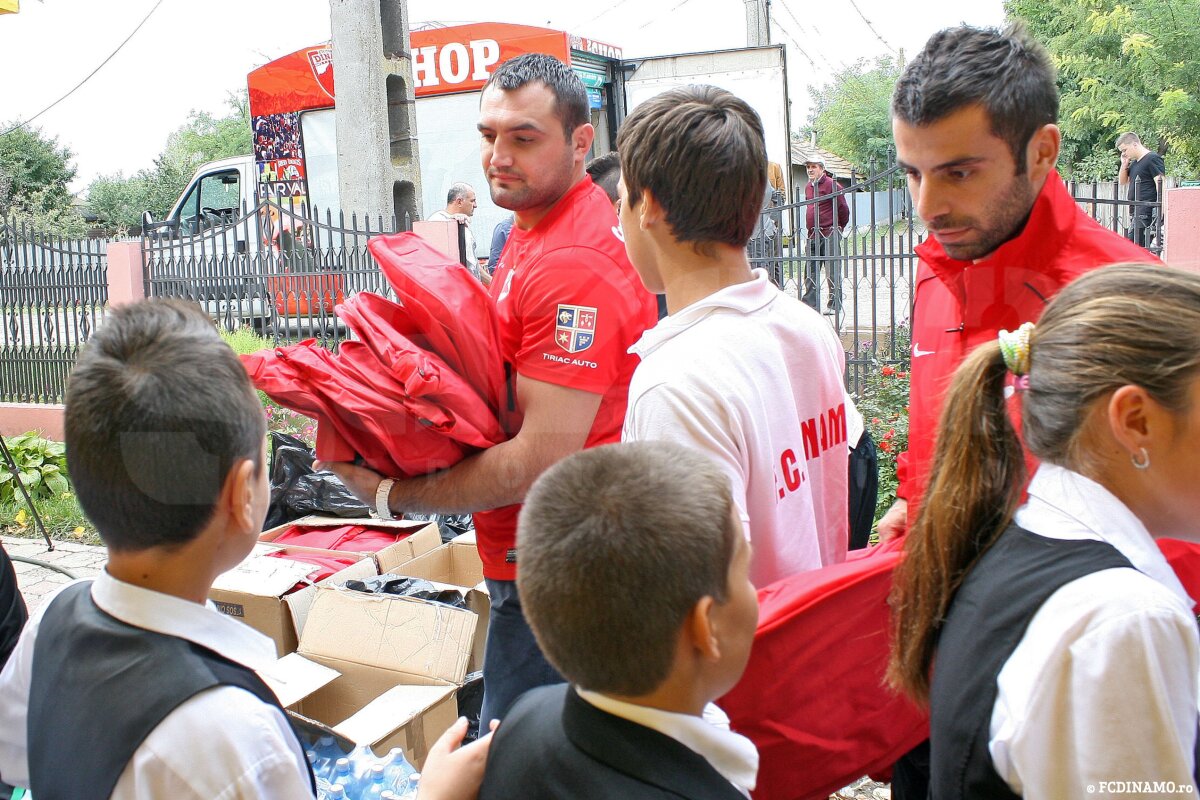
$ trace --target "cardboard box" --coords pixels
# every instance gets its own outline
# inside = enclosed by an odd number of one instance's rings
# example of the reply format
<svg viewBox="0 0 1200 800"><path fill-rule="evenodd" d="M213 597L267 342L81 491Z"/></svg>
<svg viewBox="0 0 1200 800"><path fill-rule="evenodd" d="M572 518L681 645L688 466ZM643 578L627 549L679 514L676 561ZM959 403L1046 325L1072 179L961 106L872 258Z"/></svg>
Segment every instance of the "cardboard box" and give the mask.
<svg viewBox="0 0 1200 800"><path fill-rule="evenodd" d="M357 744L367 744L380 756L393 747L403 747L409 759L420 768L431 744L458 718L455 693L465 677L478 618L473 612L426 601L383 595L368 595L324 586L316 588L297 651L284 657L261 675L288 710Z"/></svg>
<svg viewBox="0 0 1200 800"><path fill-rule="evenodd" d="M462 535L439 547L389 571L395 574L425 579L435 583L448 584L463 591L468 607L478 615L480 620L472 650L472 658L467 671L474 671L482 668L490 610L490 599L483 577L483 567L475 544L474 532Z"/></svg>
<svg viewBox="0 0 1200 800"><path fill-rule="evenodd" d="M415 557L440 546L440 538L436 524L427 522L364 520L315 517L308 517L264 532L254 550L240 565L218 577L208 595L221 612L237 618L276 641L277 655L282 656L295 650L317 585L335 586L351 579L364 579L398 567ZM375 553L333 551L290 545L276 545L273 540L292 525L328 526L332 524L364 524L413 531L412 535ZM268 552L280 552L354 558L356 562L320 582L293 592L289 591L312 571L313 566L285 559L267 557Z"/></svg>

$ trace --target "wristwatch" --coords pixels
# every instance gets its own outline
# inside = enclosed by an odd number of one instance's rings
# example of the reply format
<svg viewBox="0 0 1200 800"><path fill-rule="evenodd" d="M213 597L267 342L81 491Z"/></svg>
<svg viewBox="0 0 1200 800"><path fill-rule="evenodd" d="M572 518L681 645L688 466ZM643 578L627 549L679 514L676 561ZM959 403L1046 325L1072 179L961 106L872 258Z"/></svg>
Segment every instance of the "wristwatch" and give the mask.
<svg viewBox="0 0 1200 800"><path fill-rule="evenodd" d="M390 491L396 480L389 478L383 478L378 486L375 495L375 508L378 518L385 520L393 520L396 518L391 511L389 504L389 499Z"/></svg>

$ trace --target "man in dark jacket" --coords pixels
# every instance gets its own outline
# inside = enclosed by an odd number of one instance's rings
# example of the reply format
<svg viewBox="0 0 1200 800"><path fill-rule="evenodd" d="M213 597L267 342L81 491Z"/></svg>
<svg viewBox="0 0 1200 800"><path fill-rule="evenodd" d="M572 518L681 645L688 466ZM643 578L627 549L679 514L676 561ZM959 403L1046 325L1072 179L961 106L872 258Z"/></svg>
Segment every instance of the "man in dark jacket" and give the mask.
<svg viewBox="0 0 1200 800"><path fill-rule="evenodd" d="M822 262L826 265L825 285L829 297L826 313L836 313L841 311L841 279L838 258L841 233L849 222L849 208L844 194L833 196L839 188L835 181L826 173L823 159L815 154L806 163L808 181L805 185L807 248L806 274L802 301L819 311L819 282Z"/></svg>
<svg viewBox="0 0 1200 800"><path fill-rule="evenodd" d="M0 545L0 669L4 666L15 644L27 617L27 610L17 584L15 572L10 559L4 548Z"/></svg>

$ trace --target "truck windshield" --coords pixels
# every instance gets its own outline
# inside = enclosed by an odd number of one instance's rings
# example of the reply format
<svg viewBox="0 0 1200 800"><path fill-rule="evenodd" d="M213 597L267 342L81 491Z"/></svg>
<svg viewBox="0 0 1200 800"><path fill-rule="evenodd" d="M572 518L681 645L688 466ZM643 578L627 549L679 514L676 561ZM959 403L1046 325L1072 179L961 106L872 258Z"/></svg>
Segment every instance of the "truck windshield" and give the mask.
<svg viewBox="0 0 1200 800"><path fill-rule="evenodd" d="M208 227L231 224L238 219L240 199L240 173L235 169L206 174L195 183L180 207L179 218L181 234L193 235Z"/></svg>

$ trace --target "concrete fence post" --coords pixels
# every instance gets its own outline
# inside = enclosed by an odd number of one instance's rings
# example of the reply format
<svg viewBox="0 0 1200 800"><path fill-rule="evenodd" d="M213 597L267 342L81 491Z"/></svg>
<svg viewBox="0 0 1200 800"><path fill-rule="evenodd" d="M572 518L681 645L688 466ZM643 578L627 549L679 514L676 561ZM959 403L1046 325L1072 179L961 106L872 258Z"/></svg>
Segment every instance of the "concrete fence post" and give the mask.
<svg viewBox="0 0 1200 800"><path fill-rule="evenodd" d="M107 250L108 305L115 306L137 301L145 297L144 278L144 268L140 241L130 242L108 242Z"/></svg>

